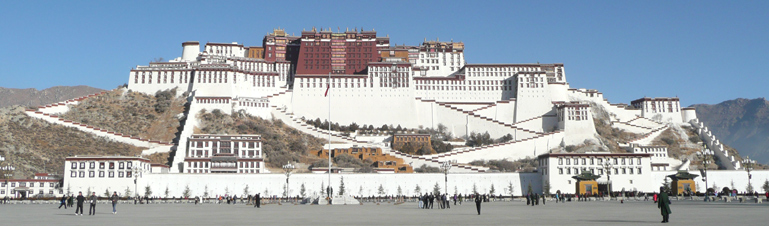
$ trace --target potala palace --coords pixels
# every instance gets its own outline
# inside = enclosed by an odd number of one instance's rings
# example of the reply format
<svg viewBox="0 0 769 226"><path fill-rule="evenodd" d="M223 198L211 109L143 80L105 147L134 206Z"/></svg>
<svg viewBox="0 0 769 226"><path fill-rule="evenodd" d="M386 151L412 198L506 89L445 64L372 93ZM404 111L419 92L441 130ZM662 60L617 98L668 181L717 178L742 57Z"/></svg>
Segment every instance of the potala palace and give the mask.
<svg viewBox="0 0 769 226"><path fill-rule="evenodd" d="M193 116L202 110L210 111L218 109L225 113L241 112L268 119L279 119L302 132L333 141L326 148L374 147L415 167L423 165L437 167L449 161L448 190L466 194L475 187L484 194L494 185L500 194L511 184L513 189L503 194L522 195L528 186L540 193L546 183L551 192L576 193L574 176L586 172L602 176L596 181L600 184L611 183L611 190L654 192L664 182L666 177L680 170L689 170L690 159L669 158L666 146L652 146L651 141L668 128L693 127L724 170L707 172L710 185L746 187L748 179L740 163L727 153L720 141L699 121L693 108L681 108L678 97L649 98L644 96L628 104L609 103L600 91L570 87L564 63L474 64L465 61L465 42L425 40L418 46L395 45L372 30L352 29L342 32L313 28L295 37L278 28L265 36L261 46L247 46L237 43L215 43L183 42L181 56L167 62L153 62L146 66L137 66L128 73L128 90L150 94L175 88L188 98L190 106L178 144L135 139L115 132L95 129L57 119L55 115L66 111L68 105L77 104L78 100L46 106L26 114L55 123L71 126L119 141L146 148L143 154L176 151L171 166L153 165L142 157L70 157L65 165L64 187L71 186L73 190L132 190L150 186L156 191L168 189L177 197L187 188L196 196L230 193L240 195L246 186L267 195L281 195L286 182L284 174L268 174L265 168L258 134L229 135L194 134L194 128L201 123ZM487 132L494 138L511 135L512 141L479 147L464 147L432 155L411 155L391 149L391 135L348 134L316 128L304 122L317 118L341 124L398 125L408 128L435 128L440 124L457 137ZM376 195L381 184L389 195L403 187L403 195L413 195L418 184L425 192L437 184L444 186L444 174L389 174L384 171L374 174L333 173L330 185L337 186L342 176L351 195ZM642 135L639 139L618 144L626 152L618 153L601 152L569 153L561 151L563 147L588 143L602 146L593 121L598 114L608 117L612 127ZM539 168L534 173L510 173L490 172L488 168L466 164L475 160L519 160L525 158L539 159ZM288 195L298 195L300 183L316 194L323 184L328 185L328 173L292 174ZM756 171L753 176L754 188L769 177L769 173ZM706 183L697 178L695 191L705 191ZM607 181L605 170L611 172L611 182Z"/></svg>

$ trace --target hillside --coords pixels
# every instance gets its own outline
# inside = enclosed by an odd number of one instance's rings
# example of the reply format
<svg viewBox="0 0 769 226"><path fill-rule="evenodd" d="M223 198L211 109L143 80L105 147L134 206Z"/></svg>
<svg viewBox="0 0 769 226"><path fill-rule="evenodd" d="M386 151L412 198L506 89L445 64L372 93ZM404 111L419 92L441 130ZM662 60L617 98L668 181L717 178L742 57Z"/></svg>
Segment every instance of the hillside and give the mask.
<svg viewBox="0 0 769 226"><path fill-rule="evenodd" d="M89 98L76 105L72 106L68 112L64 114L62 118L133 136L168 142L173 141L179 128L186 102L184 95L176 98L176 89L157 92L154 96L141 93L128 91L124 89L117 89L98 96L94 98Z"/></svg>
<svg viewBox="0 0 769 226"><path fill-rule="evenodd" d="M301 132L286 125L281 120L267 120L245 114L237 113L233 115L225 114L218 110L210 112L200 111L197 116L201 122L200 127L195 129L195 133L214 134L257 134L261 135L266 166L270 168L279 168L288 161L305 163L310 164L320 159L307 154L309 150L320 150L322 147L323 140Z"/></svg>
<svg viewBox="0 0 769 226"><path fill-rule="evenodd" d="M769 164L769 101L763 98L751 99L741 99L730 100L714 105L703 104L691 105L696 108L697 116L723 143L732 147L738 150L742 156L748 156L760 163Z"/></svg>
<svg viewBox="0 0 769 226"><path fill-rule="evenodd" d="M27 116L24 112L25 108L20 106L0 108L0 155L4 156L10 165L16 168L15 178L26 178L38 172L44 172L58 174L63 174L64 157L78 155L137 155L141 153L141 148L126 144L115 142L83 132L77 129L53 124Z"/></svg>
<svg viewBox="0 0 769 226"><path fill-rule="evenodd" d="M104 91L104 90L87 86L56 86L42 90L38 90L33 88L24 89L6 88L0 87L0 108L14 105L31 106L39 106L58 102Z"/></svg>

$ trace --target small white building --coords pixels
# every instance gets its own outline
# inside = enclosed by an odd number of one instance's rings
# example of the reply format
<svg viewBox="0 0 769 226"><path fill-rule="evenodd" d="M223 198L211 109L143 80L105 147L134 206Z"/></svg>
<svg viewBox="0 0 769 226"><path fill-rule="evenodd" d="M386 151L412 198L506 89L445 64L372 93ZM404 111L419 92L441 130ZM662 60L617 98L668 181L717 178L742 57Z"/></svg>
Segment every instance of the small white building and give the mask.
<svg viewBox="0 0 769 226"><path fill-rule="evenodd" d="M135 179L141 180L145 173L149 173L151 169L150 159L134 156L75 156L65 158L65 165L64 183L62 187L65 192L76 194L77 192L81 192L85 193L90 190L98 195L103 195L105 191L92 189L93 188L106 188L109 193L115 191L122 196L129 190L133 195L137 189Z"/></svg>
<svg viewBox="0 0 769 226"><path fill-rule="evenodd" d="M64 194L59 185L60 182L59 177L45 173L36 173L32 179L9 179L0 181L0 199L7 197L16 199L19 198L27 198L52 197Z"/></svg>
<svg viewBox="0 0 769 226"><path fill-rule="evenodd" d="M187 156L184 161L182 173L265 173L262 154L261 135L225 135L203 134L195 134L190 137L188 141Z"/></svg>
<svg viewBox="0 0 769 226"><path fill-rule="evenodd" d="M653 192L659 183L654 183L654 177L651 171L651 154L641 153L620 153L598 152L592 152L588 153L553 153L538 155L539 164L538 171L541 176L543 186L549 183L550 189L549 193L554 193L559 190L563 193L572 194L576 192L576 180L571 177L587 171L602 177L596 180L599 184L599 191L604 192L608 191L607 169L609 172L610 182L612 191L634 191Z"/></svg>

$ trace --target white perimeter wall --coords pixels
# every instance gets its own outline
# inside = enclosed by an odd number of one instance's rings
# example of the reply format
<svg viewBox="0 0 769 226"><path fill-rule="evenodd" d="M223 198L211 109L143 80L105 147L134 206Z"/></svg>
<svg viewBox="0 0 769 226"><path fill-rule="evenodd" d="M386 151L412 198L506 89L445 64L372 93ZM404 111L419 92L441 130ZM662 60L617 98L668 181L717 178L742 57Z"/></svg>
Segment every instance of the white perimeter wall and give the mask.
<svg viewBox="0 0 769 226"><path fill-rule="evenodd" d="M194 196L202 196L207 185L209 196L222 195L228 190L230 195L242 195L244 189L247 185L251 194L260 193L264 196L267 189L267 195L282 195L286 175L280 174L146 174L138 180L139 194L144 194L144 187L149 185L154 196L162 196L167 187L170 191L169 196L180 197L187 185ZM423 192L431 192L436 183L444 190L444 174L333 174L331 180L334 192L338 192L340 178L343 176L347 193L355 195L376 195L380 184L388 195L396 195L399 185L402 189L404 195L413 195L417 184ZM457 192L464 194L471 192L474 184L479 192L487 193L493 183L497 193L509 194L505 189L512 182L515 195L521 196L530 182L534 192L542 192L542 176L538 173L470 173L466 174L448 174L449 193L454 193L454 187L457 186ZM645 171L643 175L612 175L613 187L615 191L638 189L639 191L650 192L658 191L666 176L676 173L672 171ZM63 188L66 193L68 186L74 194L78 191L87 191L89 187L100 196L107 189L117 191L121 196L127 187L134 191L133 178L109 178L105 179L73 178L66 177L64 181ZM731 182L740 192L745 191L748 181L747 172L740 170L721 170L717 171L709 171L708 187L712 187L714 183L720 188L731 187ZM290 195L295 196L299 194L301 184L305 185L307 195L317 194L322 184L328 185L328 174L293 174L290 178ZM574 181L570 177L550 180L551 192L559 190L568 193L574 193ZM769 177L769 170L753 171L752 186L759 192L763 192L762 185ZM699 176L696 180L698 192L705 192L704 183ZM690 173L700 175L700 171L690 171ZM628 180L634 180L632 185ZM572 180L570 185L567 180ZM363 192L359 193L362 186Z"/></svg>
<svg viewBox="0 0 769 226"><path fill-rule="evenodd" d="M170 196L180 197L188 185L193 196L202 196L207 185L209 197L228 194L240 196L244 194L244 187L248 186L250 194L261 193L262 196L282 195L286 180L285 174L263 174L259 175L251 174L146 174L138 180L138 186L139 194L144 194L145 187L149 185L152 191L153 196L164 196L164 192L168 187ZM381 184L387 195L396 195L399 185L404 195L415 195L415 189L418 184L422 193L432 192L436 182L444 192L444 174L332 174L331 179L331 184L336 194L339 190L340 180L344 176L345 192L354 195L378 195L378 189ZM476 174L448 174L448 181L449 193L453 194L456 186L457 192L463 194L471 193L475 184L479 193L488 193L493 183L495 194L509 194L505 189L512 183L515 195L521 195L530 183L534 191L541 192L541 179L537 173L478 173ZM86 191L89 187L98 194L103 194L106 189L117 191L121 196L127 187L134 191L134 185L132 179L79 179L66 178L64 182L64 191L69 185L72 192ZM299 195L300 187L304 183L307 196L318 194L322 184L328 186L328 174L293 174L290 178L290 190L289 195L294 196Z"/></svg>

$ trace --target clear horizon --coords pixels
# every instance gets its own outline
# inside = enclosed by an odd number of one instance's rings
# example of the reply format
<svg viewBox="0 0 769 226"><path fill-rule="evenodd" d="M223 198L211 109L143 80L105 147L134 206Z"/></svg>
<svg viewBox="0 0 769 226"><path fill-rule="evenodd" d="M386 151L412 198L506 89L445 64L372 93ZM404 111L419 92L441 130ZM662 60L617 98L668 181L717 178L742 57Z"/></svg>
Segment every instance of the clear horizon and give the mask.
<svg viewBox="0 0 769 226"><path fill-rule="evenodd" d="M289 6L276 2L226 1L213 3L200 1L164 1L108 2L94 1L52 2L5 2L0 10L1 47L0 58L0 86L8 88L35 88L40 90L54 86L85 85L103 89L112 89L127 82L129 70L137 65L145 65L155 58L173 59L181 55L181 43L185 41L216 42L237 42L249 46L259 46L265 34L280 26L292 35L313 27L375 29L380 37L389 35L392 44L417 45L425 39L464 41L467 63L565 63L567 80L573 88L598 89L611 103L626 103L642 97L679 97L683 106L702 103L713 104L737 98L756 99L768 96L764 86L769 83L761 67L767 60L769 30L764 21L768 21L769 2L676 1L672 2L554 1L541 2L503 1L460 2L456 1L395 1L370 5L355 1L297 1Z"/></svg>

